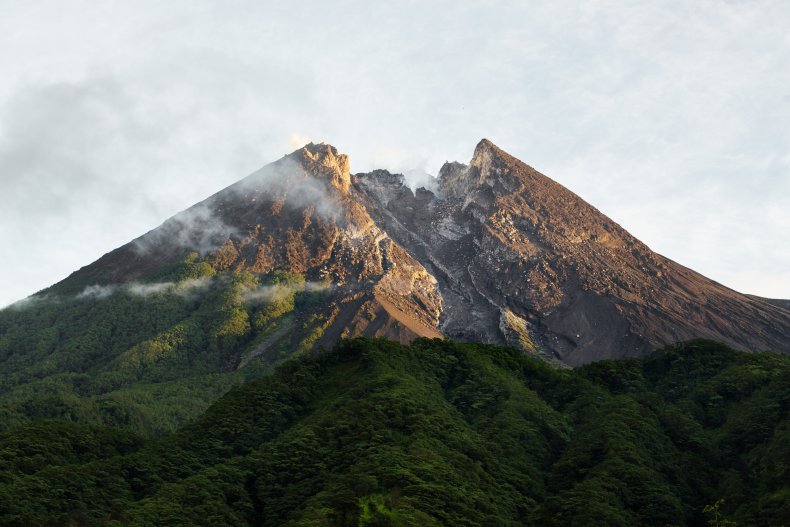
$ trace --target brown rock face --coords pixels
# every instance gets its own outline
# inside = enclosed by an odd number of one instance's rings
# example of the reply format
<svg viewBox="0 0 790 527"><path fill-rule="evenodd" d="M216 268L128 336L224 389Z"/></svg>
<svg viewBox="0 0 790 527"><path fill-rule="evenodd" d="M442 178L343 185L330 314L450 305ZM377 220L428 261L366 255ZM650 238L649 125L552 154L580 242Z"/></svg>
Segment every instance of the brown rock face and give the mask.
<svg viewBox="0 0 790 527"><path fill-rule="evenodd" d="M343 336L376 335L407 341L419 335L511 344L554 361L577 365L600 359L643 355L660 345L698 337L712 338L745 350L774 350L790 354L790 311L784 303L739 294L655 253L576 195L483 139L469 164L447 163L441 170L437 193L422 189L412 192L400 176L381 171L350 176L348 157L326 144L309 144L168 220L163 225L75 273L62 284L125 283L195 250L218 271L262 273L283 270L303 275L307 281L332 285L323 316L323 336L317 344L329 345Z"/></svg>
<svg viewBox="0 0 790 527"><path fill-rule="evenodd" d="M357 175L358 186L368 195L373 218L436 275L445 304L440 327L448 337L525 345L525 338L540 352L574 366L607 357L640 356L663 344L700 337L720 340L740 349L790 352L790 312L762 300L737 293L655 253L578 196L486 141L479 142L469 166L449 162L441 169L439 196L420 189L415 196L398 177L381 172Z"/></svg>

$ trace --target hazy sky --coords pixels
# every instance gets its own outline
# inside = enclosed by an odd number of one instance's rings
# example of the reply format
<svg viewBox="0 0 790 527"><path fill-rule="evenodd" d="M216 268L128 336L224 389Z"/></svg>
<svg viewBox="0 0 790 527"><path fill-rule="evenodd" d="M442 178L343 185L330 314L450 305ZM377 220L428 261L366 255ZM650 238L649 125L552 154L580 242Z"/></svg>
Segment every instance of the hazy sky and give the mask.
<svg viewBox="0 0 790 527"><path fill-rule="evenodd" d="M397 171L419 168L435 174L444 160L468 161L482 136L573 190L660 253L739 291L790 299L790 1L686 1L347 1L297 2L237 1L0 1L0 292L0 306L25 297L161 223L164 219L311 140L326 140L350 156L353 173L379 167Z"/></svg>

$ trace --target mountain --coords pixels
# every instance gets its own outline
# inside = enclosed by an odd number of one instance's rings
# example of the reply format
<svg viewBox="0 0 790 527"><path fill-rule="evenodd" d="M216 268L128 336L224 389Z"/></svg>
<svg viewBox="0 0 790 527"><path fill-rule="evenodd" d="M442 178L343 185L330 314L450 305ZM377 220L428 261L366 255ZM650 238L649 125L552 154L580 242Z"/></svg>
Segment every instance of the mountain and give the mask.
<svg viewBox="0 0 790 527"><path fill-rule="evenodd" d="M328 145L308 145L169 219L159 227L108 254L46 290L0 312L0 430L35 419L52 418L116 426L147 435L158 435L175 429L201 413L232 386L265 374L275 363L355 335L381 336L405 342L419 336L442 337L437 329L442 303L433 276L374 223L352 186L347 158Z"/></svg>
<svg viewBox="0 0 790 527"><path fill-rule="evenodd" d="M784 299L772 299L760 297L753 295L748 295L750 297L760 301L769 303L778 307L788 310L790 310L790 300Z"/></svg>
<svg viewBox="0 0 790 527"><path fill-rule="evenodd" d="M168 220L161 226L73 274L52 290L77 292L84 284L111 284L129 282L195 251L217 272L268 274L277 271L298 274L310 283L328 290L330 298L321 315L324 320L325 334L317 344L331 344L343 335L376 335L407 341L417 336L441 337L437 328L442 302L434 278L402 247L397 244L371 218L351 180L348 158L331 146L310 144L253 174Z"/></svg>
<svg viewBox="0 0 790 527"><path fill-rule="evenodd" d="M446 163L432 189L410 190L401 176L383 171L352 175L348 158L327 144L308 144L164 222L159 227L109 253L55 285L0 312L0 430L43 417L120 427L147 435L162 435L199 415L232 386L265 375L282 360L332 346L344 337L383 337L405 343L421 337L508 344L560 366L577 366L601 359L644 356L664 345L704 336L741 350L790 352L790 312L779 302L741 295L655 253L574 194L483 139L469 164Z"/></svg>
<svg viewBox="0 0 790 527"><path fill-rule="evenodd" d="M61 285L126 282L195 250L217 271L268 273L281 269L332 288L331 299L322 313L324 333L316 344L329 346L341 336L384 336L405 342L419 335L512 345L573 366L605 358L643 356L662 345L702 337L718 340L741 350L790 352L790 315L775 302L740 294L657 254L578 196L485 140L480 141L469 165L446 163L441 169L435 190L411 190L400 176L381 171L350 176L348 158L329 145L310 144L169 220L164 225L75 273Z"/></svg>
<svg viewBox="0 0 790 527"><path fill-rule="evenodd" d="M270 376L233 389L196 420L175 433L149 441L112 429L52 420L28 424L0 434L0 524L34 526L164 525L355 526L527 525L554 526L732 525L769 526L790 524L790 356L738 353L716 343L699 341L661 351L647 360L600 361L576 370L554 368L515 349L418 338L410 347L384 340L353 339L323 353L300 357L284 364Z"/></svg>
<svg viewBox="0 0 790 527"><path fill-rule="evenodd" d="M221 191L35 295L0 312L0 525L302 525L306 526L473 525L700 525L731 518L743 525L777 525L789 522L790 357L760 350L790 353L790 312L786 302L739 294L655 253L574 194L483 139L468 165L446 163L431 188L409 189L402 176L382 171L351 175L348 158L329 145L309 144Z"/></svg>

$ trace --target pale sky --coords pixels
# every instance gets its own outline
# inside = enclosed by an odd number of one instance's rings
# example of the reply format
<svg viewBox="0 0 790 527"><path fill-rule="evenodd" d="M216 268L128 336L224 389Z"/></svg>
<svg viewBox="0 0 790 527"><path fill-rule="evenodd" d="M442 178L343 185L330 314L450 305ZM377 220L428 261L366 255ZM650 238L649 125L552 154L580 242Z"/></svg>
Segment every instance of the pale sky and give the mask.
<svg viewBox="0 0 790 527"><path fill-rule="evenodd" d="M0 248L0 306L28 296L154 227L168 217L311 140L328 142L350 156L353 173L382 167L394 171L421 169L434 175L445 160L468 161L477 142L484 137L574 191L660 253L738 291L790 299L790 1L686 1L358 1L28 1L0 0Z"/></svg>

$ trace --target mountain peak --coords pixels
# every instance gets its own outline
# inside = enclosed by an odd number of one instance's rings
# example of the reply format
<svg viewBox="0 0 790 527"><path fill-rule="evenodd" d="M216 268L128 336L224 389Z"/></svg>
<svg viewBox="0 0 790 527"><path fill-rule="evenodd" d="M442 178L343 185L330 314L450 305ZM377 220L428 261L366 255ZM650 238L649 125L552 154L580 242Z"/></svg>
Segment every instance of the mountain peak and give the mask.
<svg viewBox="0 0 790 527"><path fill-rule="evenodd" d="M474 160L479 157L488 156L498 156L504 153L506 153L491 141L483 137L478 143L475 148L472 160L472 164L474 164Z"/></svg>
<svg viewBox="0 0 790 527"><path fill-rule="evenodd" d="M462 197L485 185L488 179L493 175L499 174L502 170L496 170L504 166L506 153L489 140L484 138L477 144L472 158L468 166L455 162L446 162L440 170L439 177L442 190L451 197Z"/></svg>
<svg viewBox="0 0 790 527"><path fill-rule="evenodd" d="M350 164L347 154L340 154L334 146L323 143L316 144L311 142L288 156L288 157L298 161L305 170L313 175L327 178L332 185L343 192L348 192L351 183L350 174Z"/></svg>
<svg viewBox="0 0 790 527"><path fill-rule="evenodd" d="M476 147L472 158L470 162L470 169L474 169L473 179L477 185L484 183L486 179L496 168L494 165L503 163L502 155L505 153L489 140L484 138L480 141Z"/></svg>
<svg viewBox="0 0 790 527"><path fill-rule="evenodd" d="M607 358L644 355L658 346L699 337L712 338L746 350L770 349L787 352L788 312L777 305L743 296L657 254L571 191L484 139L478 143L469 164L446 162L439 173L440 195L423 201L395 188L388 192L369 193L375 218L397 242L411 250L429 270L435 270L444 302L440 328L449 338L514 344L572 365Z"/></svg>

